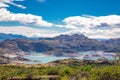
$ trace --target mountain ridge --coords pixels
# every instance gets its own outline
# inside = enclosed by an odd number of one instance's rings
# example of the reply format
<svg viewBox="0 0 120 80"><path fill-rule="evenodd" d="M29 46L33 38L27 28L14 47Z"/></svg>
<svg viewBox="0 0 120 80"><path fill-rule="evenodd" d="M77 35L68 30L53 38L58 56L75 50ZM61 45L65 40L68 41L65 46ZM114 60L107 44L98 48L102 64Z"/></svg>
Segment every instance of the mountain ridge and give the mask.
<svg viewBox="0 0 120 80"><path fill-rule="evenodd" d="M0 41L2 41L8 39L27 39L27 37L22 35L12 34L10 34L0 33Z"/></svg>
<svg viewBox="0 0 120 80"><path fill-rule="evenodd" d="M55 53L59 52L63 53L61 52L70 53L70 52L77 53L79 51L84 51L95 50L95 51L99 50L115 52L120 51L119 48L120 48L119 44L120 46L120 38L116 39L112 39L103 41L99 41L92 39L89 38L81 34L75 34L73 35L62 35L52 38L40 38L36 40L20 39L15 39L7 40L0 42L0 48L10 50L10 49L13 50L9 52L14 52L40 52L50 52L54 53L55 51Z"/></svg>

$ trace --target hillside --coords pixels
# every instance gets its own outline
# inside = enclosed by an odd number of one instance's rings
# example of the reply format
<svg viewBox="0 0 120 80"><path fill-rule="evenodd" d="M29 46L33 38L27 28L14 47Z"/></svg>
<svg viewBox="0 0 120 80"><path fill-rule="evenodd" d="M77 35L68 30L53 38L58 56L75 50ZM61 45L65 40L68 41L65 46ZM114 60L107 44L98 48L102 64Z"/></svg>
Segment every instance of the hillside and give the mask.
<svg viewBox="0 0 120 80"><path fill-rule="evenodd" d="M116 63L112 61L84 61L72 59L68 59L64 60L60 60L45 64L28 65L26 64L8 64L0 65L0 74L3 74L1 75L0 76L0 80L119 80L120 78L120 65L117 60L117 63Z"/></svg>

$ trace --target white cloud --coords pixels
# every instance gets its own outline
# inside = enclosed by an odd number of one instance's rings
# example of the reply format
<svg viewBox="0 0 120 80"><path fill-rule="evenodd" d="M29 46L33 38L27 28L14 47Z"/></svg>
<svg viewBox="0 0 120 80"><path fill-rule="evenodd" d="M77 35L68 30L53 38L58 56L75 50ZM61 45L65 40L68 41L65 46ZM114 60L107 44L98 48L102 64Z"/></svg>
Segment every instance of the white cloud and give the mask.
<svg viewBox="0 0 120 80"><path fill-rule="evenodd" d="M15 22L13 21L19 22L25 24L32 24L38 26L42 26L49 27L53 26L53 24L43 20L41 16L36 16L31 14L17 13L19 14L11 13L12 12L8 11L4 8L1 8L3 9L0 9L0 21L4 21L9 22L7 21L11 22Z"/></svg>
<svg viewBox="0 0 120 80"><path fill-rule="evenodd" d="M76 30L72 30L61 33L62 34L72 35L73 34L83 34L88 37L91 38L103 38L107 39L114 38L120 38L120 29L118 28L111 28L113 29L104 30L96 29L98 30L94 29L84 29Z"/></svg>
<svg viewBox="0 0 120 80"><path fill-rule="evenodd" d="M16 6L23 9L26 9L26 7L22 5L16 4L12 2L9 2L9 4Z"/></svg>
<svg viewBox="0 0 120 80"><path fill-rule="evenodd" d="M0 8L9 7L9 5L2 3L0 3Z"/></svg>
<svg viewBox="0 0 120 80"><path fill-rule="evenodd" d="M65 28L77 29L78 28L74 25L69 24L65 25Z"/></svg>
<svg viewBox="0 0 120 80"><path fill-rule="evenodd" d="M27 8L23 6L18 4L14 3L14 1L25 1L23 0L0 0L0 21L5 22L3 21L8 22L19 22L23 24L31 24L37 26L42 26L49 27L53 26L53 24L48 22L44 20L43 20L41 16L38 16L30 14L18 13L13 13L7 10L6 7L9 7L9 4L19 7L23 9Z"/></svg>
<svg viewBox="0 0 120 80"><path fill-rule="evenodd" d="M69 28L74 29L78 29L76 26L67 24L68 25L53 25L60 28Z"/></svg>
<svg viewBox="0 0 120 80"><path fill-rule="evenodd" d="M32 28L25 26L16 26L18 27L14 26L10 27L9 25L8 27L6 26L7 27L1 26L0 27L0 33L12 34L16 34L23 35L29 37L53 37L59 34L57 33L59 32L52 30L38 29Z"/></svg>
<svg viewBox="0 0 120 80"><path fill-rule="evenodd" d="M12 5L16 6L20 8L25 9L26 7L25 6L14 3L14 1L25 1L23 0L0 0L0 8L7 7L9 7L9 4Z"/></svg>
<svg viewBox="0 0 120 80"><path fill-rule="evenodd" d="M71 29L72 30L62 33L65 34L75 34L75 33L79 34L83 34L89 37L90 38L120 38L120 15L116 15L100 16L99 17L93 16L86 15L82 16L77 16L69 17L64 19L63 22L65 22L65 25L61 26L65 28Z"/></svg>
<svg viewBox="0 0 120 80"><path fill-rule="evenodd" d="M83 28L78 30L74 29L75 30L70 30L65 32L61 32L47 29L48 30L44 29L39 29L31 28L27 26L11 26L13 27L7 26L9 27L5 26L7 27L3 26L0 26L0 33L12 34L16 34L23 35L29 37L54 37L62 34L65 35L80 34L82 34L90 38L103 38L107 39L114 38L120 38L120 29L118 28L114 28L110 29L112 28L106 30L94 29L83 29Z"/></svg>
<svg viewBox="0 0 120 80"><path fill-rule="evenodd" d="M75 16L66 18L63 20L66 24L67 25L71 25L82 28L87 28L88 30L88 28L103 27L110 27L117 26L118 23L120 26L120 16L118 15L110 15L108 16L98 16L100 17L92 16ZM70 28L74 29L74 27L68 26L70 27L66 27L66 28Z"/></svg>
<svg viewBox="0 0 120 80"><path fill-rule="evenodd" d="M91 32L89 33L86 34L91 38L108 38L106 39L115 38L120 38L120 29L118 28L109 28L111 29L103 30L91 30Z"/></svg>

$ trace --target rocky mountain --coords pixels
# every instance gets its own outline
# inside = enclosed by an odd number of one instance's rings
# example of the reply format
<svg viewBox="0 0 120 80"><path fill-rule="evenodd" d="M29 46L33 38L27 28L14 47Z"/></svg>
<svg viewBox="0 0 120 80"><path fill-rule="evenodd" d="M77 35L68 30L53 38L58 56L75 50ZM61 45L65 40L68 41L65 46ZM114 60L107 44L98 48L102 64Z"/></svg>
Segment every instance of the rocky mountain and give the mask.
<svg viewBox="0 0 120 80"><path fill-rule="evenodd" d="M10 39L2 41L0 41L0 61L2 61L2 63L8 63L15 60L15 61L24 60L22 61L27 60L23 58L24 53L30 53L34 52L39 53L41 52L47 55L62 56L70 56L77 55L78 52L83 51L92 51L90 50L98 51L115 52L120 52L120 38L116 39L105 40L104 42L104 40L100 41L92 39L90 39L87 37L81 34L76 34L72 35L62 35L52 38L47 38L31 39L25 39L27 38L21 39ZM10 57L10 55L14 56L16 57ZM9 56L6 56L7 55Z"/></svg>
<svg viewBox="0 0 120 80"><path fill-rule="evenodd" d="M106 51L115 52L120 52L120 38L115 38L117 39L112 39L104 41L103 42L104 46L108 47L107 48Z"/></svg>
<svg viewBox="0 0 120 80"><path fill-rule="evenodd" d="M0 52L5 53L10 53L15 54L27 52L27 53L34 52L43 52L44 54L60 56L67 56L71 54L77 54L77 52L82 51L92 51L90 50L99 51L116 52L120 52L120 39L112 39L104 41L100 41L92 39L90 39L87 37L81 34L75 34L73 35L62 35L52 38L41 38L38 40L19 39L15 39L7 40L0 42Z"/></svg>
<svg viewBox="0 0 120 80"><path fill-rule="evenodd" d="M2 41L8 39L26 39L27 37L20 35L8 34L0 33L0 41Z"/></svg>

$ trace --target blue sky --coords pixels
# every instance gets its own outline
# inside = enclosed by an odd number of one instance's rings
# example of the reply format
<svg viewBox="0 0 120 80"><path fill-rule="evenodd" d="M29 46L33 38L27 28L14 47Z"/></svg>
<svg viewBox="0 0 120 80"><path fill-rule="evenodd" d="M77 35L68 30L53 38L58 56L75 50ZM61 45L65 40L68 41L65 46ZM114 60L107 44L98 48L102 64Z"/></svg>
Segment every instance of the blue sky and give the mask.
<svg viewBox="0 0 120 80"><path fill-rule="evenodd" d="M120 36L120 4L119 6L120 0L19 0L0 0L0 12L1 10L0 17L1 15L0 24L0 32L3 33L9 33L25 35L31 37L37 36L42 37L48 37L55 36L61 34L69 34L76 33L83 34L91 38L119 38Z"/></svg>
<svg viewBox="0 0 120 80"><path fill-rule="evenodd" d="M99 16L104 16L114 14L119 15L120 13L120 0L47 0L44 2L38 2L38 0L26 0L23 2L18 2L16 3L22 4L28 8L24 9L21 9L14 6L9 7L9 9L7 10L9 10L16 13L30 13L32 14L41 16L46 20L55 22L60 20L60 21L67 17L72 16L88 15Z"/></svg>

